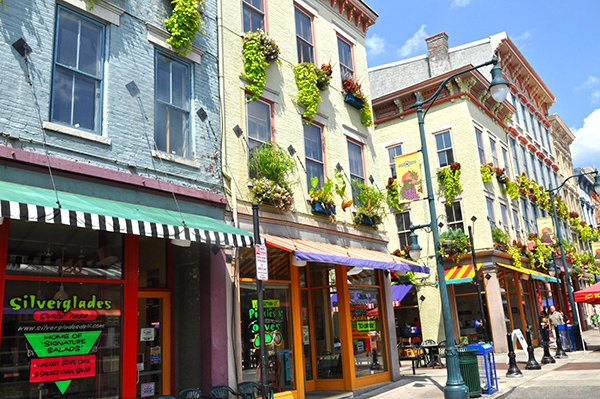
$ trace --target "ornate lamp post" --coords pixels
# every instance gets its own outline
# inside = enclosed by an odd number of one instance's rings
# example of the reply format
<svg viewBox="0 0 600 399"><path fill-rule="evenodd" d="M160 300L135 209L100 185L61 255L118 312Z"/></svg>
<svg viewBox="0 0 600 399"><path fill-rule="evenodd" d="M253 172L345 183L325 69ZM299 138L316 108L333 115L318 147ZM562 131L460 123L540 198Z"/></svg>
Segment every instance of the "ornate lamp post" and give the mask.
<svg viewBox="0 0 600 399"><path fill-rule="evenodd" d="M595 174L594 191L600 195L600 176L597 169L589 172L573 175L567 178L557 187L546 190L550 195L550 199L552 204L552 215L557 234L557 238L561 253L561 260L565 275L565 283L571 308L571 312L572 326L575 337L577 348L583 348L579 325L579 318L574 297L571 283L565 256L565 252L562 240L561 228L556 211L556 207L554 199L554 193L559 191L567 181L573 178L591 174Z"/></svg>
<svg viewBox="0 0 600 399"><path fill-rule="evenodd" d="M417 241L417 236L413 229L422 228L429 228L433 234L433 239L436 256L436 262L446 342L447 380L444 390L444 399L465 399L469 397L469 391L460 373L458 354L455 344L454 334L444 272L444 266L442 257L439 253L439 232L436 224L437 218L434 199L424 125L424 117L448 81L457 76L490 65L494 65L491 71L492 77L489 90L495 101L503 103L508 93L508 83L502 75L502 70L495 56L492 60L452 75L443 81L433 95L427 99L423 100L418 99L412 108L416 108L419 128L424 168L424 177L426 181L430 219L430 225L411 226L411 244L409 248L409 254L415 261L420 258L421 249ZM422 106L429 104L424 113Z"/></svg>

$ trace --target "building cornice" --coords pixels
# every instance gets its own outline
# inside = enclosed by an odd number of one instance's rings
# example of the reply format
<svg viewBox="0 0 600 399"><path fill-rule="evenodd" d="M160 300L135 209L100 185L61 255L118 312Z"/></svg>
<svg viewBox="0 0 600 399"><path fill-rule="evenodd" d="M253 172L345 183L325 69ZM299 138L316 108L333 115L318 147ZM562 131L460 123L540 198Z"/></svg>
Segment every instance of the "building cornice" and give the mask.
<svg viewBox="0 0 600 399"><path fill-rule="evenodd" d="M339 13L342 17L345 20L364 36L365 36L369 27L375 23L379 15L362 0L323 0L323 2L330 6L335 11Z"/></svg>

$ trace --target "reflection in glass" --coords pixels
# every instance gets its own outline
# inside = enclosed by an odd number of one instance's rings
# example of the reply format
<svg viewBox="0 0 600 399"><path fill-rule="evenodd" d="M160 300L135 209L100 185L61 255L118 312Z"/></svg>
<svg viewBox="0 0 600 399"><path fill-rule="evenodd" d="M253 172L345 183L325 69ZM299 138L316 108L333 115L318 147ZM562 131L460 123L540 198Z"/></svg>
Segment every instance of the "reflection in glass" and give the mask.
<svg viewBox="0 0 600 399"><path fill-rule="evenodd" d="M317 360L317 379L338 379L343 377L341 355L341 347L337 295L335 287L312 289L312 297L315 351ZM326 268L320 271L327 270Z"/></svg>

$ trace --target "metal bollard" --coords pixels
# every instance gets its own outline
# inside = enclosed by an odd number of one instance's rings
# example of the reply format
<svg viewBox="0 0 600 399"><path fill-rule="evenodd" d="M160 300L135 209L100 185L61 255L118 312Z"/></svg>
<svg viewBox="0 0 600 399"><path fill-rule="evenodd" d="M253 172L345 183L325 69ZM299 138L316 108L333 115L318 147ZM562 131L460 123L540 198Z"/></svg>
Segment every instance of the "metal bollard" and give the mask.
<svg viewBox="0 0 600 399"><path fill-rule="evenodd" d="M516 357L513 346L512 338L512 334L507 334L507 338L509 349L508 358L509 356L509 368L506 374L506 377L523 377L522 373L517 366L516 361Z"/></svg>
<svg viewBox="0 0 600 399"><path fill-rule="evenodd" d="M568 358L568 356L562 347L562 341L560 337L560 333L558 327L555 327L555 332L557 349L556 350L555 358L559 359L564 358Z"/></svg>
<svg viewBox="0 0 600 399"><path fill-rule="evenodd" d="M542 364L547 364L557 362L555 360L550 353L549 346L549 331L546 327L545 329L541 329L542 343L544 351L544 354L541 360Z"/></svg>
<svg viewBox="0 0 600 399"><path fill-rule="evenodd" d="M539 370L541 369L541 365L536 361L534 354L534 349L531 342L531 334L529 329L526 330L526 335L528 346L528 361L526 366L526 370Z"/></svg>

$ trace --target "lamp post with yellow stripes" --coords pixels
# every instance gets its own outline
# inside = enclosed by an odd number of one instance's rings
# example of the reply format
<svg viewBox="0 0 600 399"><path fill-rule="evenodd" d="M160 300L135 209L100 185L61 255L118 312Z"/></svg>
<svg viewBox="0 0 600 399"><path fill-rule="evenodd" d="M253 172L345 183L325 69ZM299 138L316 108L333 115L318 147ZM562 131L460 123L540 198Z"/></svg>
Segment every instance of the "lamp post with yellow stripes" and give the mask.
<svg viewBox="0 0 600 399"><path fill-rule="evenodd" d="M468 399L469 391L460 372L458 354L455 344L455 340L447 289L444 273L444 266L442 257L439 252L440 246L439 232L437 222L436 206L431 177L424 124L424 117L447 83L452 79L458 76L485 66L493 65L491 70L492 78L489 89L494 100L501 103L505 100L508 93L508 83L502 75L502 70L498 63L498 59L495 56L492 60L456 73L445 79L439 86L435 93L427 99L422 100L418 96L416 103L410 108L416 108L421 144L421 150L423 158L424 176L427 187L427 197L430 215L430 225L412 226L411 243L409 250L409 254L414 261L420 258L420 247L417 241L417 236L413 228L428 227L432 232L435 254L445 336L446 341L447 379L444 389L444 399ZM424 113L422 107L429 103Z"/></svg>

